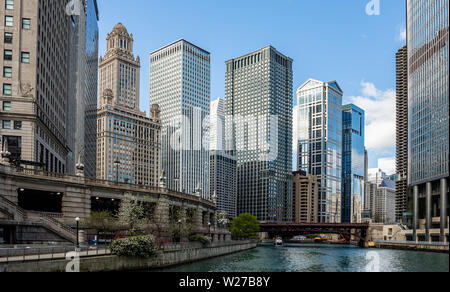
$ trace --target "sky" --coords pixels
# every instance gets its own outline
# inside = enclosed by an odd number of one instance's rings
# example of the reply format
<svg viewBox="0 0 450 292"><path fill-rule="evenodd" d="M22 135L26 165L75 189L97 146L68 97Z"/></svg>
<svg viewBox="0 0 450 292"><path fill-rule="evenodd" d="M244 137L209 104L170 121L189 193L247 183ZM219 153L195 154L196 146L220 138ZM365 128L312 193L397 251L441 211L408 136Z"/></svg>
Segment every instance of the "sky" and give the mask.
<svg viewBox="0 0 450 292"><path fill-rule="evenodd" d="M392 174L395 170L395 73L395 53L406 44L405 28L406 18L405 0L400 0L215 0L99 0L100 55L104 55L106 44L106 36L118 22L123 23L134 38L134 54L141 56L141 110L149 112L149 56L151 52L182 37L211 53L211 100L225 96L225 61L271 45L285 55L294 59L294 107L296 103L296 89L309 78L325 81L336 80L344 92L344 103L353 103L366 110L366 146L369 151L369 168L377 168L379 159L385 172Z"/></svg>

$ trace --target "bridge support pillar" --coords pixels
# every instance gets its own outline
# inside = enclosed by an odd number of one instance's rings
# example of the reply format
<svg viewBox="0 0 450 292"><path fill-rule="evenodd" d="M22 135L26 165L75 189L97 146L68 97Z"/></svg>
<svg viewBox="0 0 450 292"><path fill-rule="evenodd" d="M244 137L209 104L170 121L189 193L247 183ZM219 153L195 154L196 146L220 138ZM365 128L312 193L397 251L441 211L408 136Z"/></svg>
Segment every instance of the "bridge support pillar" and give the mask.
<svg viewBox="0 0 450 292"><path fill-rule="evenodd" d="M426 240L427 242L431 242L432 241L430 231L431 233L432 223L432 213L431 215L432 209L432 184L430 183L426 183Z"/></svg>
<svg viewBox="0 0 450 292"><path fill-rule="evenodd" d="M413 241L417 242L418 240L417 232L418 226L419 206L418 207L419 201L419 188L418 186L414 186L413 191L413 206L414 210L413 215Z"/></svg>
<svg viewBox="0 0 450 292"><path fill-rule="evenodd" d="M441 211L440 214L441 218L440 227L440 241L443 242L447 242L445 231L447 227L447 215L448 217L447 210L447 198L448 188L447 179L445 178L441 180L440 184L441 190L440 189L441 195L441 203L440 207Z"/></svg>

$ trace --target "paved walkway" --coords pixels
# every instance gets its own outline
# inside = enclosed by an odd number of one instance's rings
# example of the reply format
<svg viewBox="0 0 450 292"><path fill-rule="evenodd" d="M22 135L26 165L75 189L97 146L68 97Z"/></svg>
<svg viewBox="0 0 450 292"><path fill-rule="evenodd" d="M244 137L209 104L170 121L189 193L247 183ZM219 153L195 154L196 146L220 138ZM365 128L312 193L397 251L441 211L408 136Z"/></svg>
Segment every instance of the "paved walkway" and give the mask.
<svg viewBox="0 0 450 292"><path fill-rule="evenodd" d="M54 252L56 253L49 254L25 255L19 256L15 255L10 257L0 257L0 264L2 263L23 262L30 261L53 260L57 260L66 259L66 253L60 252ZM80 257L92 257L99 256L110 255L111 253L109 249L102 249L98 250L79 251ZM67 251L68 254L72 251Z"/></svg>

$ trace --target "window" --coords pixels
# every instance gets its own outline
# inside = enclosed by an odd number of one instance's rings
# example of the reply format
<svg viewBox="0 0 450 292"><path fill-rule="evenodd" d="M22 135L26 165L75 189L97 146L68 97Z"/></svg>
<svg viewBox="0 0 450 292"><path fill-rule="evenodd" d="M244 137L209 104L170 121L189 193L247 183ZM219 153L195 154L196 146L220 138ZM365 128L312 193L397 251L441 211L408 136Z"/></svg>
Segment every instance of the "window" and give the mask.
<svg viewBox="0 0 450 292"><path fill-rule="evenodd" d="M21 62L24 63L30 63L30 53L26 52L22 52L21 55Z"/></svg>
<svg viewBox="0 0 450 292"><path fill-rule="evenodd" d="M8 44L12 44L13 38L13 34L8 32L5 32L4 37L4 43Z"/></svg>
<svg viewBox="0 0 450 292"><path fill-rule="evenodd" d="M13 54L12 50L4 50L4 60L6 60L11 61L12 59Z"/></svg>
<svg viewBox="0 0 450 292"><path fill-rule="evenodd" d="M14 129L17 130L21 130L22 128L22 121L14 121Z"/></svg>
<svg viewBox="0 0 450 292"><path fill-rule="evenodd" d="M10 111L11 109L11 102L7 101L4 101L3 104L3 111Z"/></svg>
<svg viewBox="0 0 450 292"><path fill-rule="evenodd" d="M14 8L14 0L6 0L6 4L5 6L6 10L13 10Z"/></svg>
<svg viewBox="0 0 450 292"><path fill-rule="evenodd" d="M5 16L5 26L8 27L13 27L13 17L11 16Z"/></svg>
<svg viewBox="0 0 450 292"><path fill-rule="evenodd" d="M3 84L3 94L6 95L11 95L12 93L12 88L11 84Z"/></svg>
<svg viewBox="0 0 450 292"><path fill-rule="evenodd" d="M11 121L3 120L2 123L2 128L5 129L11 129Z"/></svg>
<svg viewBox="0 0 450 292"><path fill-rule="evenodd" d="M26 18L22 19L22 29L26 29L29 30L31 27L31 20L29 19L24 19Z"/></svg>
<svg viewBox="0 0 450 292"><path fill-rule="evenodd" d="M4 67L3 70L3 77L8 78L12 78L12 68L10 67Z"/></svg>

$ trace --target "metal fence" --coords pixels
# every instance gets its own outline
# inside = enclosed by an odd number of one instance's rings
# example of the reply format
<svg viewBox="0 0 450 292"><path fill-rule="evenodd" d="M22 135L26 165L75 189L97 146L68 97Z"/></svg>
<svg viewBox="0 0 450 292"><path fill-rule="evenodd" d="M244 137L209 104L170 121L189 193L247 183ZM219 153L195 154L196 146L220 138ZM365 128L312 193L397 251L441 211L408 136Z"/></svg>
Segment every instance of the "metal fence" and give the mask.
<svg viewBox="0 0 450 292"><path fill-rule="evenodd" d="M45 260L55 260L66 259L67 253L78 251L80 257L90 257L95 256L110 255L111 253L108 245L104 245L100 246L82 246L78 249L74 246L57 246L35 247L2 248L0 248L0 264L16 262L38 261Z"/></svg>
<svg viewBox="0 0 450 292"><path fill-rule="evenodd" d="M380 241L374 241L375 243L384 244L403 245L416 245L435 246L449 246L449 243L441 242L423 242L405 241L384 241L378 240Z"/></svg>

